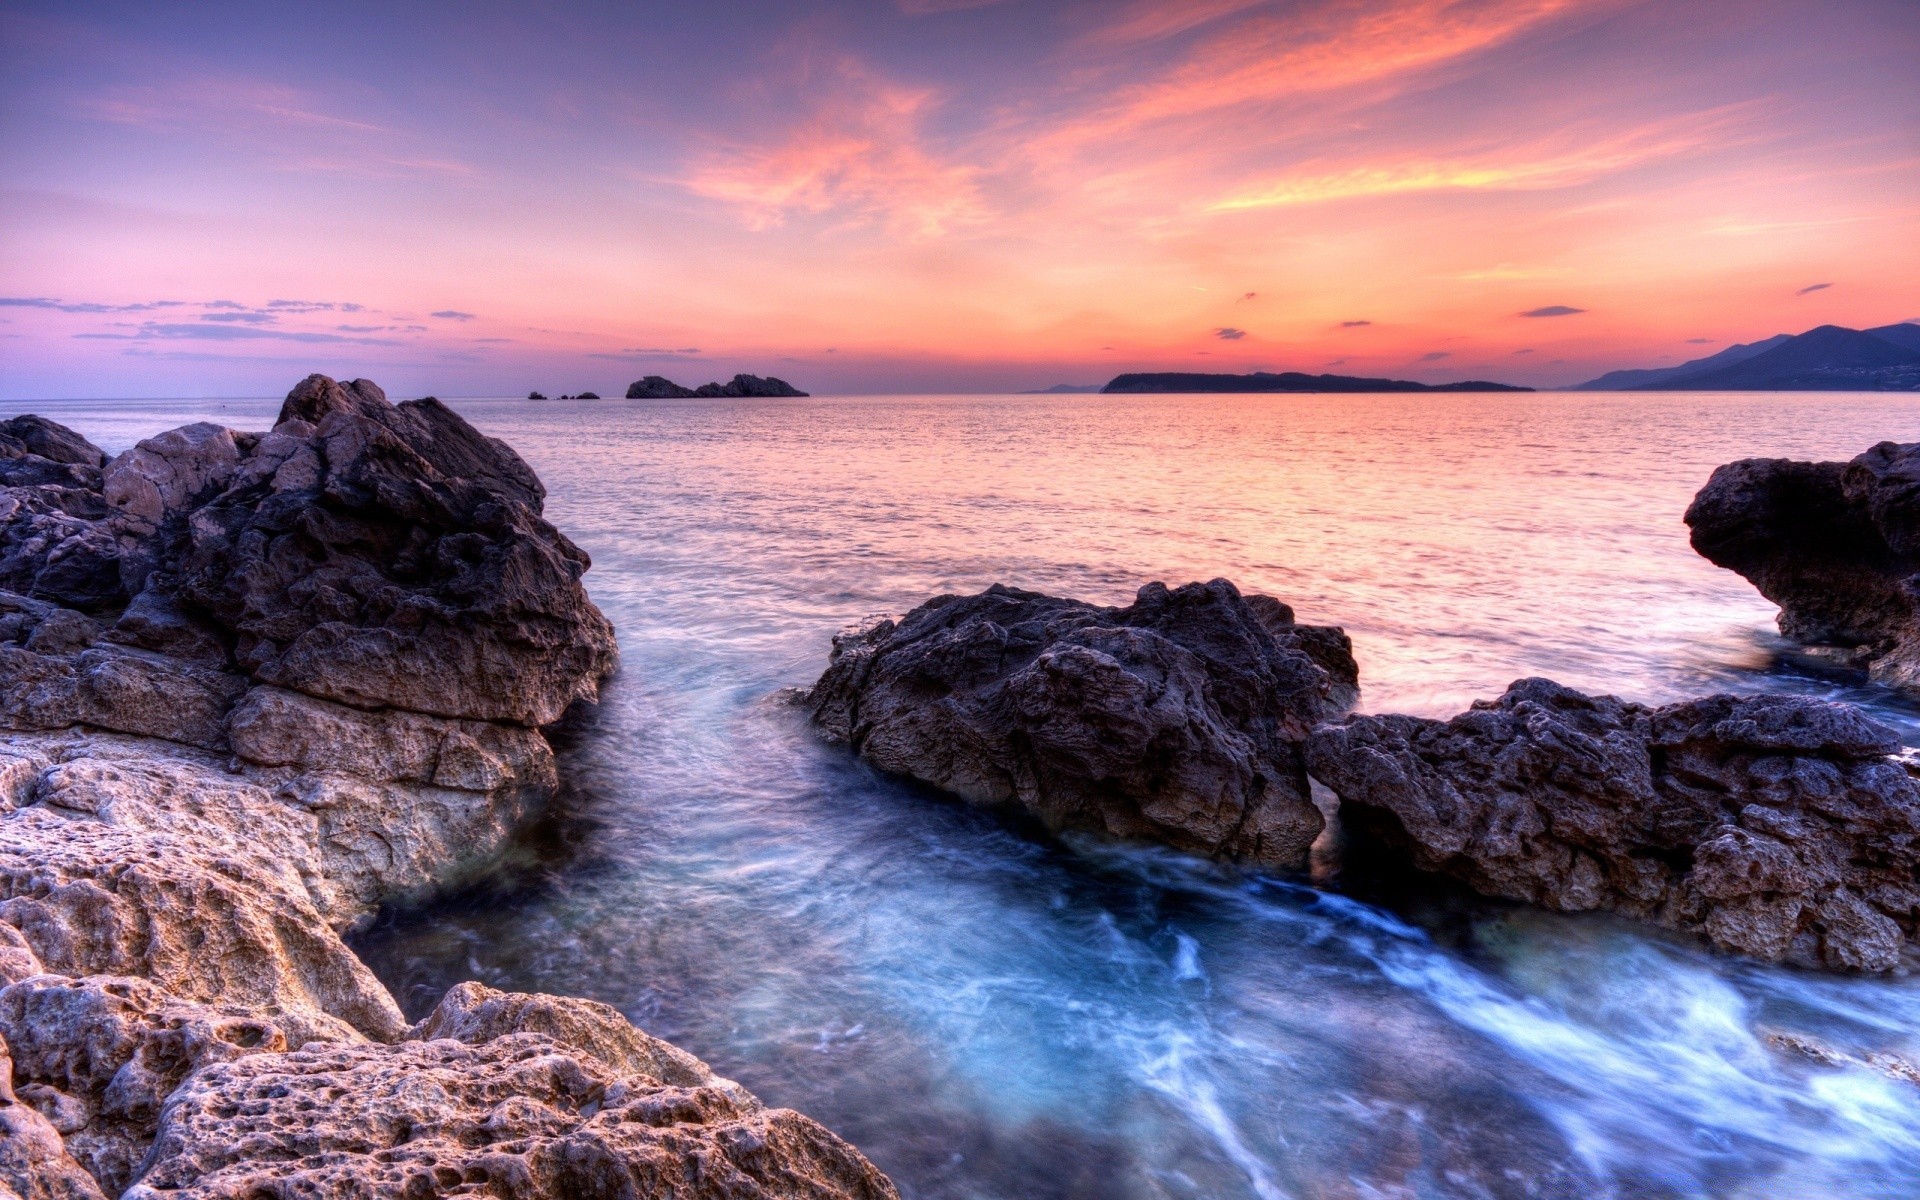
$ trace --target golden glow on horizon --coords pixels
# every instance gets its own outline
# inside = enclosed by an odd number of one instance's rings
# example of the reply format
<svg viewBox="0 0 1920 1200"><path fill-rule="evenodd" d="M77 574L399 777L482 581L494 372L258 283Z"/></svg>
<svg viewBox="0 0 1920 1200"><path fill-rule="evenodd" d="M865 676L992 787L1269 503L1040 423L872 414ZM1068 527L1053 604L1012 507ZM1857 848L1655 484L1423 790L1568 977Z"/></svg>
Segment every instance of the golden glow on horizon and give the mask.
<svg viewBox="0 0 1920 1200"><path fill-rule="evenodd" d="M9 31L48 61L111 66L92 86L52 75L33 99L72 136L31 140L9 170L0 283L0 330L18 350L0 386L31 392L33 379L278 377L299 362L376 375L580 388L656 372L700 381L742 369L792 375L820 390L1092 383L1123 369L1270 369L1566 383L1621 365L1653 365L1828 321L1862 326L1920 317L1920 82L1891 70L1920 27L1895 4L1647 4L1626 0L1192 0L1079 10L1029 47L989 45L940 69L857 37L827 17L767 31L743 80L706 97L533 86L516 97L449 90L440 105L390 89L251 77L240 62L168 63L73 24L12 22ZM931 5L901 35L951 38L1023 7ZM291 295L353 307L268 309Z"/></svg>

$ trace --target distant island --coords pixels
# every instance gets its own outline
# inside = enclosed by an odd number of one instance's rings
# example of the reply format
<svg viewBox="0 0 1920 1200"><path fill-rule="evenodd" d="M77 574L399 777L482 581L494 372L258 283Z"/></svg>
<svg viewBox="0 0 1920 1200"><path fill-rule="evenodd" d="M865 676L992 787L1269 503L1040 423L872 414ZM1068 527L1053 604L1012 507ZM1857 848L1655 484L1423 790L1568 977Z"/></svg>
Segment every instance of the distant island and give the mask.
<svg viewBox="0 0 1920 1200"><path fill-rule="evenodd" d="M1920 391L1920 324L1911 321L1863 330L1825 324L1798 335L1781 334L1751 343L1734 345L1712 355L1667 368L1617 370L1576 386L1574 390L1761 390Z"/></svg>
<svg viewBox="0 0 1920 1200"><path fill-rule="evenodd" d="M1233 374L1169 372L1120 374L1099 390L1106 394L1159 393L1317 393L1434 392L1531 392L1532 388L1481 381L1470 381L1433 385L1409 381L1324 374L1310 375L1300 372Z"/></svg>
<svg viewBox="0 0 1920 1200"><path fill-rule="evenodd" d="M735 375L726 385L711 381L696 388L687 388L661 376L651 375L631 384L626 393L627 399L648 399L714 397L805 397L809 394L776 377L761 377L745 373Z"/></svg>
<svg viewBox="0 0 1920 1200"><path fill-rule="evenodd" d="M1100 393L1104 386L1097 384L1078 385L1073 384L1056 384L1045 388L1025 390L1016 394L1040 395L1059 394L1089 394Z"/></svg>

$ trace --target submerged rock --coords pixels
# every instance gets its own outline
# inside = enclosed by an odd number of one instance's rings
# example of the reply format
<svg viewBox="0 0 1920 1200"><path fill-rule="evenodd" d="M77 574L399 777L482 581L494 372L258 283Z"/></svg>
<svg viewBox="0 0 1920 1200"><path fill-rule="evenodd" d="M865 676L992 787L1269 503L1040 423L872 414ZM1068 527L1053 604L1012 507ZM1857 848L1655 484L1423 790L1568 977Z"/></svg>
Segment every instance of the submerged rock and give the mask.
<svg viewBox="0 0 1920 1200"><path fill-rule="evenodd" d="M1879 682L1910 689L1920 684L1920 445L1883 442L1846 463L1751 458L1718 467L1685 513L1694 549L1717 565L1737 571L1780 608L1778 627L1787 638L1818 646L1841 648Z"/></svg>
<svg viewBox="0 0 1920 1200"><path fill-rule="evenodd" d="M937 597L902 618L835 638L830 666L805 699L816 724L882 769L922 780L974 803L1019 806L1055 830L1092 830L1266 867L1297 868L1325 822L1310 797L1299 745L1315 723L1347 711L1357 698L1357 670L1341 630L1295 624L1290 608L1269 596L1242 596L1230 582L1217 580L1173 589L1149 583L1128 608L1106 608L997 585L978 595Z"/></svg>
<svg viewBox="0 0 1920 1200"><path fill-rule="evenodd" d="M751 1196L751 1190L674 1192L658 1179L770 1180L768 1194L892 1196L890 1186L853 1150L798 1114L771 1112L691 1058L589 1002L457 988L422 1028L410 1032L393 999L341 939L380 904L420 897L483 870L554 794L559 780L545 726L593 699L617 657L611 628L580 586L588 557L542 518L542 484L515 453L431 399L391 406L373 383L311 377L293 390L268 434L195 424L150 438L110 461L77 434L35 416L0 422L0 1042L12 1051L0 1088L0 1196L255 1195L283 1186L314 1195L415 1196L491 1178L517 1196L640 1193ZM445 1112L455 1177L408 1132L426 1092L452 1079L461 1102ZM672 1098L687 1090L714 1097L682 1121ZM785 1172L818 1188L781 1193ZM237 1104L258 1120L238 1134Z"/></svg>
<svg viewBox="0 0 1920 1200"><path fill-rule="evenodd" d="M1544 679L1528 679L1447 722L1396 715L1361 717L1317 729L1306 743L1308 769L1339 796L1341 820L1355 838L1391 849L1422 870L1446 873L1480 892L1568 912L1606 910L1703 935L1722 948L1761 958L1840 970L1879 972L1899 967L1920 925L1920 785L1901 760L1899 737L1849 706L1794 696L1716 696L1655 708L1577 692Z"/></svg>

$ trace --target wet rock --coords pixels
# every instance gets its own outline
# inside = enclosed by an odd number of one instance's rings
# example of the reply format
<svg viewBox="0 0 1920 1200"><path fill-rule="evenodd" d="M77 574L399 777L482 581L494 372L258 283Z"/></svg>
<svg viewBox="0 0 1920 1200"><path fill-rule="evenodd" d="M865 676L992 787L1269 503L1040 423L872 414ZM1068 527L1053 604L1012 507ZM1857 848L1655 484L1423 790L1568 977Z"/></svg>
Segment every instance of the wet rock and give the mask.
<svg viewBox="0 0 1920 1200"><path fill-rule="evenodd" d="M1880 972L1902 965L1920 915L1920 786L1899 760L1899 738L1850 706L1791 696L1716 696L1655 708L1577 692L1543 679L1527 679L1447 722L1396 715L1355 718L1315 730L1306 747L1308 769L1340 797L1342 822L1354 837L1402 855L1417 869L1448 874L1479 891L1564 911L1606 910L1703 935L1724 950L1838 970Z"/></svg>
<svg viewBox="0 0 1920 1200"><path fill-rule="evenodd" d="M1747 577L1766 598L1780 606L1779 628L1786 637L1815 646L1839 648L1880 682L1907 688L1920 687L1920 594L1914 579L1920 572L1920 445L1883 442L1846 463L1750 458L1719 467L1685 513L1694 548L1711 561Z"/></svg>
<svg viewBox="0 0 1920 1200"><path fill-rule="evenodd" d="M1018 805L1056 830L1086 829L1267 867L1297 868L1325 822L1310 798L1299 745L1314 724L1348 710L1357 696L1357 674L1346 637L1339 630L1297 625L1288 606L1265 596L1244 597L1226 580L1171 589L1150 583L1128 608L1105 608L996 585L979 595L937 597L902 618L836 638L830 666L805 699L819 727L883 769L922 780L979 804Z"/></svg>

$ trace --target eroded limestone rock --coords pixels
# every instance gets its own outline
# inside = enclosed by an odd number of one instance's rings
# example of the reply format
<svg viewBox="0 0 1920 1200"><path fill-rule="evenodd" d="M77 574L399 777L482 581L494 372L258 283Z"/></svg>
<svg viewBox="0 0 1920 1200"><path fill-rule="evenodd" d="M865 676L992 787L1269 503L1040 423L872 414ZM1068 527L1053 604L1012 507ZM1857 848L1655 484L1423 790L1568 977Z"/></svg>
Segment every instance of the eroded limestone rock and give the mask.
<svg viewBox="0 0 1920 1200"><path fill-rule="evenodd" d="M1920 785L1899 759L1899 737L1849 706L1793 696L1715 696L1657 708L1583 694L1542 679L1530 679L1446 722L1396 715L1357 718L1317 729L1307 743L1308 768L1340 797L1342 821L1355 835L1403 853L1418 869L1445 873L1483 892L1563 911L1608 910L1703 935L1722 948L1762 958L1851 971L1886 971L1901 965L1920 923Z"/></svg>
<svg viewBox="0 0 1920 1200"><path fill-rule="evenodd" d="M129 1200L246 1200L266 1194L364 1200L457 1194L552 1198L632 1196L724 1200L892 1199L898 1193L851 1147L800 1114L762 1107L721 1086L676 1084L629 1072L538 1033L512 1033L473 1046L445 1038L387 1046L326 1046L240 1059L198 1071L169 1100L150 1161Z"/></svg>
<svg viewBox="0 0 1920 1200"><path fill-rule="evenodd" d="M311 377L292 393L273 432L252 435L200 424L150 438L110 462L79 435L36 417L0 422L0 738L0 1040L14 1049L0 1077L0 1196L260 1195L281 1185L346 1196L433 1194L497 1168L511 1195L567 1197L620 1182L663 1196L666 1178L700 1181L696 1195L893 1195L859 1154L796 1114L766 1112L743 1090L595 1003L459 988L416 1030L340 937L378 905L447 887L492 860L557 788L553 750L539 727L594 696L615 659L611 630L579 584L587 558L539 516L544 490L523 461L434 400L391 406L373 384ZM414 1114L428 1109L451 1140L412 1137ZM628 1130L624 1114L663 1114L663 1122Z"/></svg>
<svg viewBox="0 0 1920 1200"><path fill-rule="evenodd" d="M835 639L831 664L806 699L817 725L884 769L925 781L979 804L1017 804L1056 830L1087 829L1268 867L1298 867L1325 821L1311 801L1299 746L1313 724L1349 709L1357 696L1357 670L1341 630L1297 625L1288 606L1266 596L1243 597L1229 581L1172 588L1150 583L1127 609L1104 608L999 586L974 596L936 598L902 618Z"/></svg>

